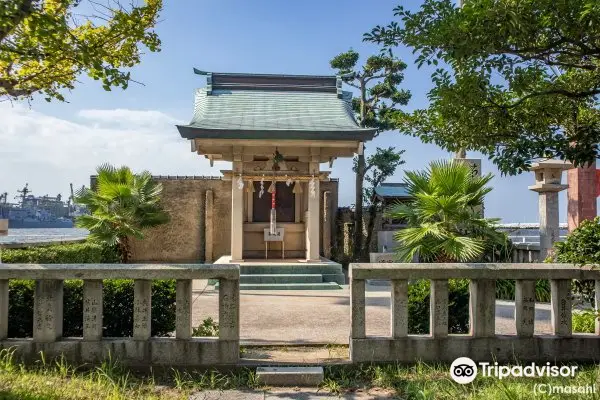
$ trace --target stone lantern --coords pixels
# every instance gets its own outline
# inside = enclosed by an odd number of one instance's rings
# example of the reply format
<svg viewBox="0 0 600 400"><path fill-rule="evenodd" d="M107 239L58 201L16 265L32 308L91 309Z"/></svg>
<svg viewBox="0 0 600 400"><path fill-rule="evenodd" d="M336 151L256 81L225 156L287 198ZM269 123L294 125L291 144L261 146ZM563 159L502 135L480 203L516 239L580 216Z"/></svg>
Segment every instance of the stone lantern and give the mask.
<svg viewBox="0 0 600 400"><path fill-rule="evenodd" d="M571 163L565 161L555 160L547 160L533 164L531 169L535 175L536 183L528 188L531 190L539 193L539 212L540 234L540 255L541 261L547 257L548 252L559 238L559 211L558 192L567 189L568 185L562 184L561 180L562 176L562 171L570 169L573 167Z"/></svg>

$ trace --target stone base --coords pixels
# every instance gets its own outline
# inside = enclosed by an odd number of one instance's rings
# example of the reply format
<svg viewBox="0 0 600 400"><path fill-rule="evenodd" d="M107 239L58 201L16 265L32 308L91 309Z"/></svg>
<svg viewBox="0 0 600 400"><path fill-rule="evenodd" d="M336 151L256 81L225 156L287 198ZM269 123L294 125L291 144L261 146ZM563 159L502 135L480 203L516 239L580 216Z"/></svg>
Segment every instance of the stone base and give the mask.
<svg viewBox="0 0 600 400"><path fill-rule="evenodd" d="M85 341L80 338L65 338L65 339L49 343L39 343L26 339L11 339L0 341L0 348L16 348L15 356L27 363L33 363L40 358L39 352L44 352L44 357L48 360L64 355L68 362L80 365L85 363L97 364L108 358L117 359L125 366L146 368L151 366L196 367L212 365L231 365L239 362L239 342L234 340L227 341L214 338L194 338L187 340L180 340L173 338L155 338L145 341L140 341L129 338L109 338L98 341Z"/></svg>
<svg viewBox="0 0 600 400"><path fill-rule="evenodd" d="M403 363L413 363L418 361L429 362L451 362L460 357L468 357L477 362L496 362L503 363L519 361L528 362L600 362L600 337L592 334L577 334L572 337L560 337L547 335L535 336L531 338L520 338L516 336L500 336L477 338L466 335L453 335L443 338L434 338L430 336L412 335L399 339L383 338L350 339L350 356L353 363L360 362L388 362L395 361Z"/></svg>
<svg viewBox="0 0 600 400"><path fill-rule="evenodd" d="M294 386L312 386L316 387L320 385L324 378L324 374L323 367L258 367L256 371L257 380L260 384L279 387Z"/></svg>

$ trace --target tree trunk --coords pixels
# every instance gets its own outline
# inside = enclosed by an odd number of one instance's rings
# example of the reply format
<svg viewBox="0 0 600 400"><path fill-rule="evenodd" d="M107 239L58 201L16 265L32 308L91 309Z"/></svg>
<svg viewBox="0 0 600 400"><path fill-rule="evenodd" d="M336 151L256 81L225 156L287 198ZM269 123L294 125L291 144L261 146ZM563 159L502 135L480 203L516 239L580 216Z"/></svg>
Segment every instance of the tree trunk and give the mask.
<svg viewBox="0 0 600 400"><path fill-rule="evenodd" d="M119 239L118 245L120 256L121 263L126 264L128 263L131 258L131 254L128 237L124 237Z"/></svg>
<svg viewBox="0 0 600 400"><path fill-rule="evenodd" d="M354 223L353 248L353 261L359 261L362 254L363 244L363 188L365 169L365 159L364 154L358 155L356 175L356 187Z"/></svg>
<svg viewBox="0 0 600 400"><path fill-rule="evenodd" d="M374 232L375 222L377 214L378 202L376 199L372 199L371 204L369 208L369 219L366 238L364 246L364 255L368 255L370 252L373 233Z"/></svg>

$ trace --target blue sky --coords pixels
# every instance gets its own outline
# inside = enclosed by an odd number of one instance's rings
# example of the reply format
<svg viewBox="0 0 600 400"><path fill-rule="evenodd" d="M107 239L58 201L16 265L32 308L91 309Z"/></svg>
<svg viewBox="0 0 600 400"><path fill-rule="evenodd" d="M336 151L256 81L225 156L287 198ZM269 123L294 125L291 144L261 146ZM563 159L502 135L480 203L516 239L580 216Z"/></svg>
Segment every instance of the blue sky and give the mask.
<svg viewBox="0 0 600 400"><path fill-rule="evenodd" d="M155 174L186 175L219 175L221 169L229 169L228 163L216 163L212 169L202 157L190 153L188 143L180 138L174 124L188 121L192 115L194 89L204 85L205 79L192 73L192 68L218 72L283 73L292 74L331 74L328 61L338 53L354 48L364 57L378 51L377 47L362 42L362 34L378 24L386 24L392 20L395 1L325 1L307 0L300 2L266 0L166 1L157 31L162 41L162 52L145 54L141 64L133 69L131 76L145 85L132 84L129 89L105 92L100 85L83 77L74 91L65 94L69 103L47 103L39 97L29 104L0 104L0 164L0 192L9 191L11 195L27 181L36 194L67 194L69 182L79 186L86 184L96 165L103 161L147 169ZM503 222L537 222L537 195L526 188L533 183L533 174L528 173L515 177L502 177L490 162L483 157L483 173L494 173L493 190L486 200L486 216L502 218ZM387 132L368 144L368 148L395 146L405 150L405 163L390 181L402 181L404 170L421 169L431 160L451 157L448 152L395 132ZM426 94L431 85L429 71L414 67L411 51L399 48L396 52L409 66L403 86L413 92L408 110L427 106ZM339 159L334 165L332 176L340 178L340 206L353 203L353 180L350 170L352 161ZM560 220L566 222L566 197L562 192ZM403 1L414 8L419 2ZM470 158L481 157L478 153L468 153Z"/></svg>

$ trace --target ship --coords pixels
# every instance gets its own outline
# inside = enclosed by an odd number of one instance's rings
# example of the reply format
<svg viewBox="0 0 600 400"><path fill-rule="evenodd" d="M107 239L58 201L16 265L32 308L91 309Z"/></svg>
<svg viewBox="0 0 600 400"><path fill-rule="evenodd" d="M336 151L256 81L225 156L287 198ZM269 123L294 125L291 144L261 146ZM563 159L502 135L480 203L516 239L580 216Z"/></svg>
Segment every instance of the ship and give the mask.
<svg viewBox="0 0 600 400"><path fill-rule="evenodd" d="M32 194L27 183L23 189L16 192L20 193L14 198L19 201L16 203L8 203L8 192L0 193L0 219L8 219L8 229L37 228L74 228L74 219L78 216L87 213L87 210L83 207L74 203L73 187L71 183L71 194L66 202L63 199L61 194L54 196L34 196Z"/></svg>

